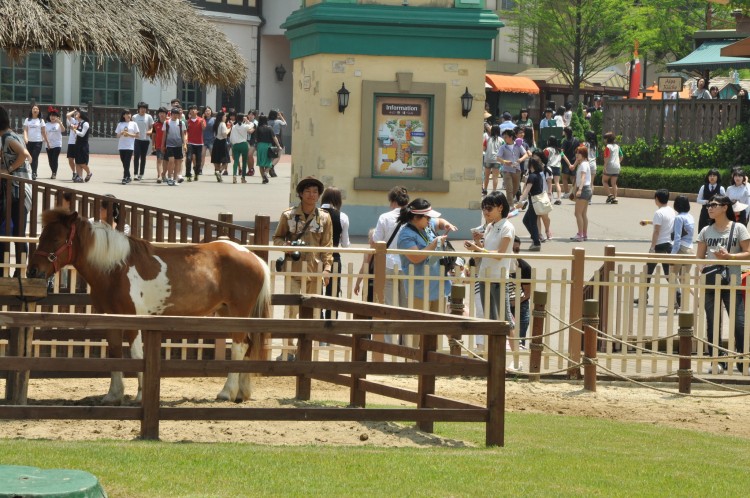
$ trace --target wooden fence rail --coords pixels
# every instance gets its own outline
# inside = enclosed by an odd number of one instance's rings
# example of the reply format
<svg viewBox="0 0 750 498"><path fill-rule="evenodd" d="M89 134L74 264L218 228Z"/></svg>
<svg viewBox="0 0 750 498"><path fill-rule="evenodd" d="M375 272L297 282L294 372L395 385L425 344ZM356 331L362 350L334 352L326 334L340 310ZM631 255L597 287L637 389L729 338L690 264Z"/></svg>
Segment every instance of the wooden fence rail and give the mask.
<svg viewBox="0 0 750 498"><path fill-rule="evenodd" d="M366 320L339 321L198 317L94 315L9 312L0 315L0 325L10 328L47 327L90 329L139 329L144 331L144 360L131 359L3 358L3 368L10 371L41 370L108 372L112 371L143 372L142 407L0 406L0 419L62 419L141 420L141 438L158 440L160 420L403 420L416 421L421 429L431 432L434 421L484 422L486 426L486 442L488 446L504 444L505 339L509 326L497 322L468 320L443 320L438 328L426 321ZM161 378L168 376L204 376L209 373L225 375L230 372L250 372L265 375L288 375L297 377L296 398L310 400L310 379L349 381L351 404L350 408L168 408L160 406ZM255 361L189 361L163 360L160 353L162 335L167 332L186 331L211 336L216 329L226 332L268 332L278 337L294 337L298 339L298 357L296 362ZM415 363L371 363L363 353L374 347L373 334L396 333L407 329L422 339ZM487 403L484 407L435 396L435 377L439 376L468 375L487 378ZM468 334L488 335L489 353L487 362L463 359L451 363L451 356L435 353L437 334ZM348 342L355 352L353 362L312 362L310 345L313 336L332 341ZM366 375L375 373L385 375L419 375L419 391L411 392L366 381ZM401 399L408 398L416 403L416 409L365 409L367 391L377 392ZM308 317L312 315L312 308L305 306L304 296L297 296L297 302ZM366 313L367 303L360 303L359 309Z"/></svg>
<svg viewBox="0 0 750 498"><path fill-rule="evenodd" d="M725 129L750 120L750 101L734 100L702 100L616 100L608 101L603 116L603 132L612 131L621 137L620 144L632 144L639 138L651 142L655 141L665 144L672 144L679 141L708 142Z"/></svg>

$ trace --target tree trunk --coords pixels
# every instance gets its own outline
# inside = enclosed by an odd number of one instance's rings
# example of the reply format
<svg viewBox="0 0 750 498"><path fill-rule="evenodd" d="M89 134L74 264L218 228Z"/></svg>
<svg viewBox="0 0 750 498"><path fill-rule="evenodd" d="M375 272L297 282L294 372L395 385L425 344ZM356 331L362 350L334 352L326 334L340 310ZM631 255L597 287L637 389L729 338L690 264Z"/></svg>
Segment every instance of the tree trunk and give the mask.
<svg viewBox="0 0 750 498"><path fill-rule="evenodd" d="M575 3L576 14L575 29L575 42L573 66L573 101L575 108L578 105L580 98L582 51L581 42L581 29L582 15L581 11L582 7L582 0L576 0Z"/></svg>

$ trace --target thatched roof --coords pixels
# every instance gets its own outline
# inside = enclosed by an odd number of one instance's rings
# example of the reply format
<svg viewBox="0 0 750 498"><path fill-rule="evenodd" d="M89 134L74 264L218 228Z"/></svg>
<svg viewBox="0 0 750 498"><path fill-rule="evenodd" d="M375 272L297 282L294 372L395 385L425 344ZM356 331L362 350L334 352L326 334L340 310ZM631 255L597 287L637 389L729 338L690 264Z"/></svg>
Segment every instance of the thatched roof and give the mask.
<svg viewBox="0 0 750 498"><path fill-rule="evenodd" d="M233 88L246 79L246 63L232 43L187 0L0 0L0 49L7 51L12 58L19 59L34 51L51 53L59 51L96 53L98 57L115 57L138 68L142 75L150 79L160 78L169 80L178 75L187 81L197 81L205 85Z"/></svg>

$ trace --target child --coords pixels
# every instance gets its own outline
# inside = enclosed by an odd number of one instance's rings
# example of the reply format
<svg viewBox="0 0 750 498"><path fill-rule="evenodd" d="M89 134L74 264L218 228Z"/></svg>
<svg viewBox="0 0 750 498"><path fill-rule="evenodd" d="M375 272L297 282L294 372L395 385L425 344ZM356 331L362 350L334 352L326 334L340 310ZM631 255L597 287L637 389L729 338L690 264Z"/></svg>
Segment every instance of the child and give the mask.
<svg viewBox="0 0 750 498"><path fill-rule="evenodd" d="M547 166L551 171L554 187L557 194L557 198L554 202L555 205L561 205L561 188L560 184L561 166L563 155L562 150L556 137L553 135L548 138L547 146L544 150L544 155L547 161Z"/></svg>

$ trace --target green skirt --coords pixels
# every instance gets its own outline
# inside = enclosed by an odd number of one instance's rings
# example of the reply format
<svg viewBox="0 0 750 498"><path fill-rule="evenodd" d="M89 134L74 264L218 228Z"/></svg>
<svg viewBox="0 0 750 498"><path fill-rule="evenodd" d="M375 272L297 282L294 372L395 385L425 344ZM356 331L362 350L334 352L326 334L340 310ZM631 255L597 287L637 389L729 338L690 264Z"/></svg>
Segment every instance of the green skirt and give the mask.
<svg viewBox="0 0 750 498"><path fill-rule="evenodd" d="M272 159L268 155L268 151L271 145L270 143L262 142L257 142L257 165L262 168L272 168Z"/></svg>

